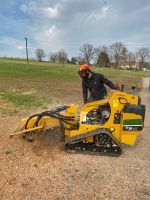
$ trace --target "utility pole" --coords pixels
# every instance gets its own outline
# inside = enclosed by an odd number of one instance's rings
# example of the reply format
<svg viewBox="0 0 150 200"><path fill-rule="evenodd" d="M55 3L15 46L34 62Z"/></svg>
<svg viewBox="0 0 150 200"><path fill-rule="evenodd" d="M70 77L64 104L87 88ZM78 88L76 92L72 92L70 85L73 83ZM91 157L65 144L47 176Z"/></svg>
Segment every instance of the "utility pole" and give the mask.
<svg viewBox="0 0 150 200"><path fill-rule="evenodd" d="M28 37L24 38L26 43L26 53L27 65L27 71L29 71L29 64L28 51L28 42L27 38Z"/></svg>
<svg viewBox="0 0 150 200"><path fill-rule="evenodd" d="M150 89L150 79L149 81L149 91Z"/></svg>

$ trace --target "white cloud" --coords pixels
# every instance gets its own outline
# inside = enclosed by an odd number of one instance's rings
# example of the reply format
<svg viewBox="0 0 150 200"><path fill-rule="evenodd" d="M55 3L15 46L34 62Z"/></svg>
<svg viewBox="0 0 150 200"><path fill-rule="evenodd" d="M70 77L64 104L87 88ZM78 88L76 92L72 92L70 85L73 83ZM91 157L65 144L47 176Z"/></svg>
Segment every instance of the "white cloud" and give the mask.
<svg viewBox="0 0 150 200"><path fill-rule="evenodd" d="M109 15L109 7L107 6L102 7L100 10L93 11L90 15L89 13L89 16L87 18L87 20L93 22L93 23L98 22L104 19L107 15L108 13Z"/></svg>
<svg viewBox="0 0 150 200"><path fill-rule="evenodd" d="M10 56L17 57L25 57L26 53L25 55L25 42L24 38L16 39L12 37L0 37L0 44L2 44L4 46L2 50L0 52L0 56L8 56L12 57ZM27 47L30 49L30 46Z"/></svg>
<svg viewBox="0 0 150 200"><path fill-rule="evenodd" d="M19 45L18 44L17 49L22 50L26 49L25 48L25 45Z"/></svg>
<svg viewBox="0 0 150 200"><path fill-rule="evenodd" d="M8 15L2 13L2 4L0 8L0 19L2 34L4 33L15 36L15 34L23 39L26 35L29 39L29 46L31 43L33 54L35 53L33 49L41 47L48 52L57 50L61 48L68 49L68 53L73 55L73 51L79 52L79 47L86 42L88 42L96 46L103 44L109 45L114 42L119 41L131 43L139 43L144 42L148 44L150 43L150 31L149 29L150 25L149 16L150 4L143 0L142 2L135 0L118 1L114 0L109 1L99 0L33 0L29 1L27 0L20 4L15 1L17 6L10 9L7 3L4 2ZM25 43L24 39L20 40L14 40L10 37L0 42L1 43L14 47L20 52L24 50L23 47ZM16 12L15 16L9 14L8 9ZM21 15L18 11L18 6L20 10L25 15Z"/></svg>
<svg viewBox="0 0 150 200"><path fill-rule="evenodd" d="M101 10L102 15L105 16L109 10L109 7L108 6L104 6Z"/></svg>
<svg viewBox="0 0 150 200"><path fill-rule="evenodd" d="M23 3L20 7L20 9L23 13L27 14L25 13L28 13L28 6L24 4Z"/></svg>
<svg viewBox="0 0 150 200"><path fill-rule="evenodd" d="M11 37L4 36L6 37L0 37L0 44L5 44L9 46L9 45L12 46L16 47L20 45L21 43L22 45L22 41L20 39L16 39Z"/></svg>
<svg viewBox="0 0 150 200"><path fill-rule="evenodd" d="M61 10L61 5L60 4L56 4L54 7L50 7L50 6L47 8L43 8L43 13L50 18L54 18L59 16L60 8Z"/></svg>
<svg viewBox="0 0 150 200"><path fill-rule="evenodd" d="M32 16L40 18L45 17L50 18L54 18L59 16L61 8L62 8L62 5L58 3L56 3L53 7L49 6L47 7L42 4L39 7L39 4L33 1L32 1L27 4L23 4L20 6L20 10L24 13L29 15Z"/></svg>
<svg viewBox="0 0 150 200"><path fill-rule="evenodd" d="M62 48L62 44L66 42L66 34L64 30L59 28L55 25L49 25L45 26L44 26L40 29L41 28L39 26L35 26L29 31L32 32L32 38L33 36L35 43L36 41L36 48L42 48L46 51L48 52L52 51L56 51ZM40 30L39 32L39 28Z"/></svg>
<svg viewBox="0 0 150 200"><path fill-rule="evenodd" d="M24 50L26 48L25 43L25 39L23 38L18 39L20 38L17 39L12 37L8 37L6 36L4 37L0 37L0 44L6 45L9 46L15 50L16 49L20 50ZM31 48L29 44L28 46L29 50Z"/></svg>
<svg viewBox="0 0 150 200"><path fill-rule="evenodd" d="M20 9L23 13L32 15L33 14L37 11L39 10L39 8L36 2L32 1L30 1L29 4L22 4L20 5Z"/></svg>
<svg viewBox="0 0 150 200"><path fill-rule="evenodd" d="M45 34L45 36L51 37L56 34L57 34L57 30L58 32L56 25L52 25L51 27L46 30L44 34Z"/></svg>

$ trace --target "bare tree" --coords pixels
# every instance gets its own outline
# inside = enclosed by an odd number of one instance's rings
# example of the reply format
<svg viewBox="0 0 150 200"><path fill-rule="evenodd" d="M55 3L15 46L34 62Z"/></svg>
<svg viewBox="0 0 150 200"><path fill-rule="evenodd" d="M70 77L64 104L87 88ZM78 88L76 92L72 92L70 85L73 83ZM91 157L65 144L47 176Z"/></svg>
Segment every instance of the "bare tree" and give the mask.
<svg viewBox="0 0 150 200"><path fill-rule="evenodd" d="M59 63L62 63L63 64L67 62L67 54L64 49L62 49L58 51L58 59Z"/></svg>
<svg viewBox="0 0 150 200"><path fill-rule="evenodd" d="M80 65L85 64L87 62L86 59L80 56L77 56L76 58L75 56L76 62L77 63Z"/></svg>
<svg viewBox="0 0 150 200"><path fill-rule="evenodd" d="M97 49L98 53L103 52L108 53L109 51L109 47L105 46L107 45L103 45L98 48Z"/></svg>
<svg viewBox="0 0 150 200"><path fill-rule="evenodd" d="M139 59L140 63L139 67L140 65L140 69L142 69L144 66L146 58L148 58L150 53L149 49L147 48L141 48L139 49L138 49L136 54L138 59Z"/></svg>
<svg viewBox="0 0 150 200"><path fill-rule="evenodd" d="M87 63L90 64L91 60L95 58L94 57L96 54L96 50L93 46L93 45L86 43L87 44L83 44L80 48L81 56L83 59L84 61L85 59Z"/></svg>
<svg viewBox="0 0 150 200"><path fill-rule="evenodd" d="M52 53L50 53L49 56L49 60L52 62L58 62L58 53L56 52Z"/></svg>
<svg viewBox="0 0 150 200"><path fill-rule="evenodd" d="M130 68L134 63L135 65L136 58L135 53L131 52L128 52L127 54L127 58L129 66Z"/></svg>
<svg viewBox="0 0 150 200"><path fill-rule="evenodd" d="M42 61L42 57L43 59L45 57L45 53L44 50L39 48L40 49L36 49L35 52L36 56L38 60L38 61Z"/></svg>
<svg viewBox="0 0 150 200"><path fill-rule="evenodd" d="M126 58L127 51L128 51L124 44L120 42L117 42L113 44L110 46L110 51L111 55L113 58L116 64L116 67L120 66L119 65L119 61L121 60L125 60Z"/></svg>

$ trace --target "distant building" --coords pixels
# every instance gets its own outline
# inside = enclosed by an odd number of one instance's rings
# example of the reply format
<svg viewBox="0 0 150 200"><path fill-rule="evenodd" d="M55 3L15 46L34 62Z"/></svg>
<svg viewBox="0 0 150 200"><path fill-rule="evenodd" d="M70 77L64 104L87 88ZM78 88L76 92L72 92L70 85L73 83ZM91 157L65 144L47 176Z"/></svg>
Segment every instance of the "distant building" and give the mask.
<svg viewBox="0 0 150 200"><path fill-rule="evenodd" d="M119 69L132 70L137 70L150 71L150 62L145 62L144 64L144 68L142 68L142 66L141 62L136 61L132 60L133 61L126 60L128 61L122 60L120 60L118 66ZM115 63L111 63L111 67L113 68L117 68L117 64Z"/></svg>
<svg viewBox="0 0 150 200"><path fill-rule="evenodd" d="M136 61L132 61L130 60L126 61L124 60L120 60L119 63L119 68L124 69L137 69L137 65Z"/></svg>

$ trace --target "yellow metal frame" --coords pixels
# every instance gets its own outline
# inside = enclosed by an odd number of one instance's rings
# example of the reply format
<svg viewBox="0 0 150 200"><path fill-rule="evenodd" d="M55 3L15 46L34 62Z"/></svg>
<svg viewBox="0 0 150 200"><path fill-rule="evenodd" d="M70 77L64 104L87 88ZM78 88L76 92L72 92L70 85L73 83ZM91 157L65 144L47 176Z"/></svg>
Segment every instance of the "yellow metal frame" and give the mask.
<svg viewBox="0 0 150 200"><path fill-rule="evenodd" d="M71 129L71 125L66 123L65 126L65 138L68 138L76 136L81 134L85 134L90 131L92 131L99 128L100 129L108 129L113 132L112 133L115 138L121 143L132 145L135 143L137 137L141 131L124 131L123 128L123 123L117 124L114 123L114 114L117 113L121 113L121 122L125 120L136 119L141 119L141 116L139 115L128 113L123 113L123 108L126 103L128 103L136 105L138 104L138 96L130 94L125 93L120 91L112 90L109 94L107 98L107 99L97 101L85 104L81 110L80 112L80 116L79 129L77 130L69 130L70 127ZM29 121L27 129L24 129L26 123L28 119L28 118L23 119L20 124L16 131L11 135L17 135L23 133L28 133L36 131L39 131L52 128L57 126L61 126L59 120L54 118L48 117L42 117L40 121L39 122L38 127L34 127L34 124L37 118L36 116ZM94 109L98 108L99 106L109 104L111 109L111 113L110 117L107 122L103 125L98 125L88 124L82 123L86 117L87 113ZM74 117L74 121L71 121L67 120L72 124L76 124L78 121L77 117L78 115L78 106L73 104L72 103L66 111L66 116L70 116ZM83 139L87 142L93 142L93 136L85 138Z"/></svg>
<svg viewBox="0 0 150 200"><path fill-rule="evenodd" d="M113 130L112 134L120 143L124 143L126 144L133 145L135 142L137 137L141 131L123 131L123 127L122 124L114 124L114 114L116 113L122 113L122 116L121 114L122 118L121 121L127 119L141 119L141 115L131 114L132 113L123 114L122 111L124 104L129 103L137 105L138 103L138 96L137 96L130 94L125 93L120 91L112 90L109 95L107 99L97 101L85 104L81 111L80 112L80 125L79 130L77 130L65 131L65 136L68 137L72 137L92 131L99 128L100 129L106 129ZM83 124L82 122L88 113L92 110L97 108L102 105L106 105L104 104L109 104L111 109L111 115L108 121L103 125ZM93 137L88 137L87 139L86 137L86 142L93 142Z"/></svg>

